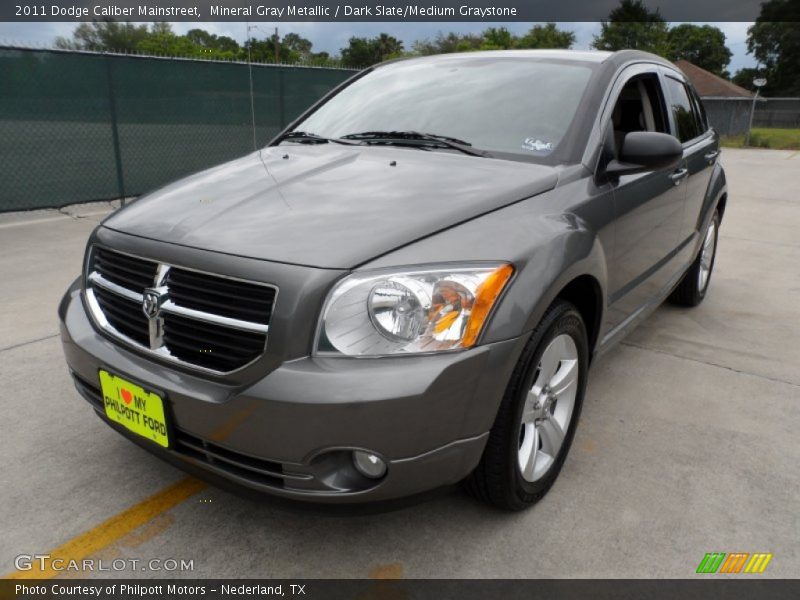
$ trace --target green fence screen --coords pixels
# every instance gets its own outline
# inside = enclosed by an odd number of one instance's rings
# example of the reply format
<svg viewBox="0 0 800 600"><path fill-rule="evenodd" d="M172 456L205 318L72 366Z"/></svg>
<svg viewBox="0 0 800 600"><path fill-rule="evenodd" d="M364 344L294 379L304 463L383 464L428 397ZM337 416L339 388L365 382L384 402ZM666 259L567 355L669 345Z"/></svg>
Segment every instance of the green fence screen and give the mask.
<svg viewBox="0 0 800 600"><path fill-rule="evenodd" d="M271 65L234 63L11 48L0 48L0 211L63 206L71 203L135 196L180 177L252 151L260 147L322 95L353 74L351 70ZM252 71L253 109L251 110L250 77Z"/></svg>

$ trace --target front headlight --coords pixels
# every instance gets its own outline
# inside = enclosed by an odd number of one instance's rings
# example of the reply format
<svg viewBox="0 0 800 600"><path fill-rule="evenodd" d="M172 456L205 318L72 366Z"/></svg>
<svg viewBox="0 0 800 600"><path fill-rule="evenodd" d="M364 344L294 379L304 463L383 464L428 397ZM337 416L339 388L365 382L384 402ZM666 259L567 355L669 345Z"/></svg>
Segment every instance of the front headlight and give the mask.
<svg viewBox="0 0 800 600"><path fill-rule="evenodd" d="M339 282L327 299L319 326L316 348L318 354L365 356L435 352L469 348L475 344L495 302L510 279L514 268L509 264L463 266L401 271L381 271L352 275Z"/></svg>

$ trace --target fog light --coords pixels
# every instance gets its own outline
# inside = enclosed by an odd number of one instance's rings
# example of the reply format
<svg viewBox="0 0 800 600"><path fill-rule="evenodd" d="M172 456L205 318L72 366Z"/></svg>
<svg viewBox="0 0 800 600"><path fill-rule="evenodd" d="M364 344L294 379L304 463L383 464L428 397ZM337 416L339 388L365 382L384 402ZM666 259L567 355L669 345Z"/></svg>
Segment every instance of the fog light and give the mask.
<svg viewBox="0 0 800 600"><path fill-rule="evenodd" d="M354 465L359 472L366 477L373 479L381 478L386 472L386 463L379 457L374 454L367 452L355 450L352 455Z"/></svg>

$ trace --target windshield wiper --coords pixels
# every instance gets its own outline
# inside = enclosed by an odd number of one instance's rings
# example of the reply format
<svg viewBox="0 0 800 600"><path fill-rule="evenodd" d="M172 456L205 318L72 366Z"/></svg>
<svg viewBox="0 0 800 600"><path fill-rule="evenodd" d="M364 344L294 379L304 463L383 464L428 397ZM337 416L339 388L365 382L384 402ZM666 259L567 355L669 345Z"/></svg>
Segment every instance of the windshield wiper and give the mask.
<svg viewBox="0 0 800 600"><path fill-rule="evenodd" d="M348 140L356 140L369 143L369 142L402 144L406 142L414 142L418 141L432 143L457 150L469 155L484 157L492 156L488 151L473 148L471 143L455 138L442 135L412 131L369 131L344 135L339 139Z"/></svg>
<svg viewBox="0 0 800 600"><path fill-rule="evenodd" d="M352 145L355 143L335 138L327 138L314 133L294 130L296 131L290 131L278 137L275 141L276 144L286 140L296 141L301 143L318 144L328 143L330 142L348 145Z"/></svg>

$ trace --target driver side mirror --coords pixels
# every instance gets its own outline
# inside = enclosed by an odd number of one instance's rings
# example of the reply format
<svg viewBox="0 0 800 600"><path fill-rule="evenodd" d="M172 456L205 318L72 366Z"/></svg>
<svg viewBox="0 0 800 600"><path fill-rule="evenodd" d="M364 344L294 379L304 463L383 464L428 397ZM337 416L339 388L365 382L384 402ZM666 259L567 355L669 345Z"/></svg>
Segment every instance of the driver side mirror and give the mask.
<svg viewBox="0 0 800 600"><path fill-rule="evenodd" d="M606 174L613 176L617 176L657 170L665 170L675 166L679 163L683 155L683 149L681 144L674 136L662 133L645 131L628 132L623 139L619 159L611 160L606 167Z"/></svg>

